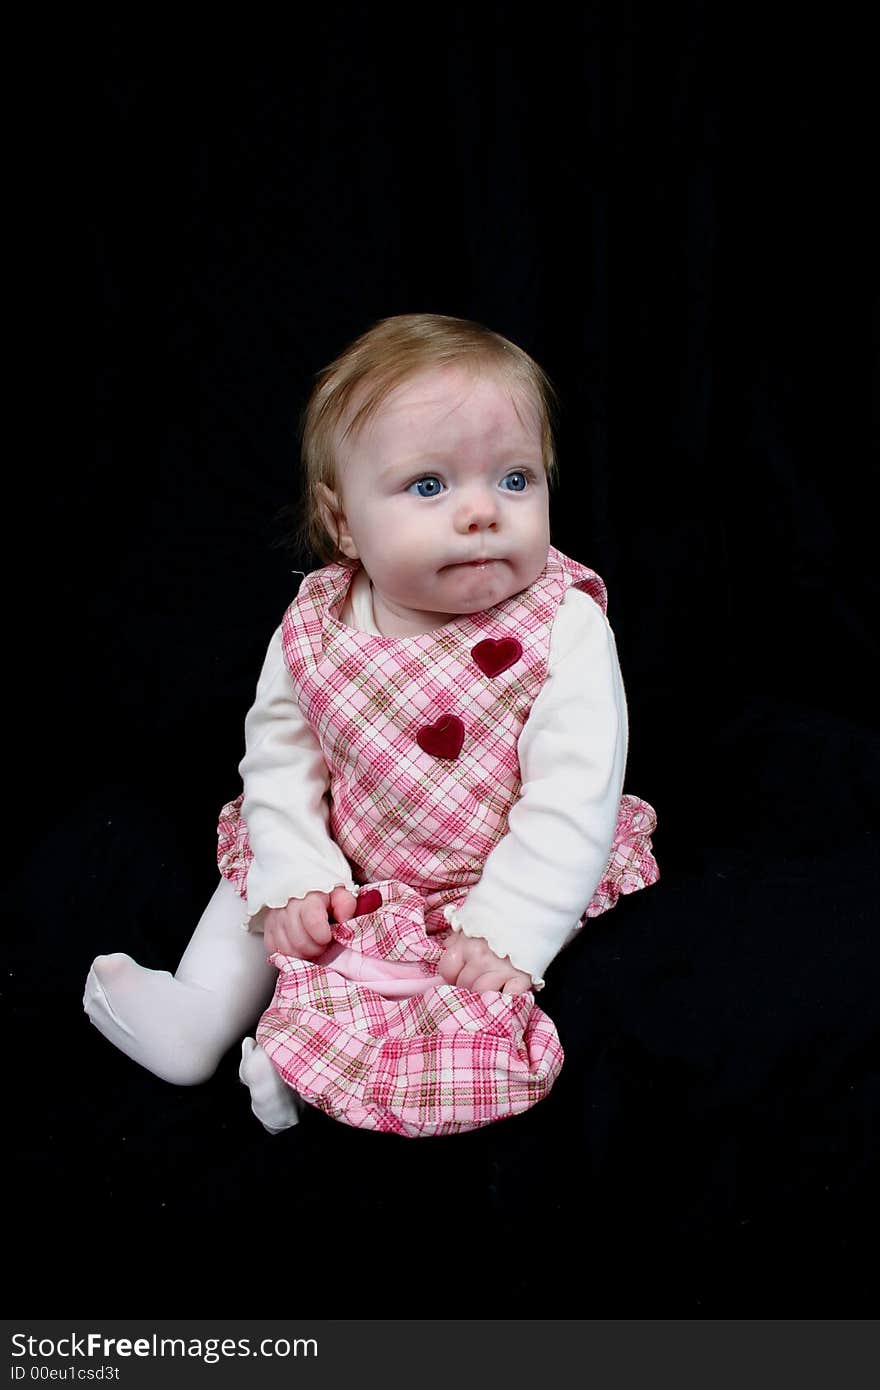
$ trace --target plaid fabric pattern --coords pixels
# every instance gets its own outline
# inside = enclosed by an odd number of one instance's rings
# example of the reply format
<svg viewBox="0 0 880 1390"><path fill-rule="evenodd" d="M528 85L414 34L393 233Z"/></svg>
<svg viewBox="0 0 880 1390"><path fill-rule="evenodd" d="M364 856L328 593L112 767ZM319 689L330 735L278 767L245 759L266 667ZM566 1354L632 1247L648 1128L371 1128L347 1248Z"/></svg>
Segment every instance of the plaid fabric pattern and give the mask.
<svg viewBox="0 0 880 1390"><path fill-rule="evenodd" d="M585 590L605 612L606 588L599 575L551 547L544 572L529 589L490 610L465 616L443 628L403 640L354 631L338 621L354 572L336 564L308 574L283 621L284 654L302 711L318 735L331 773L331 832L348 859L356 883L396 878L419 890L426 901L427 931L445 930L444 906L460 904L480 877L486 857L506 832L508 812L521 790L516 744L533 702L546 678L552 620L569 584ZM624 795L608 867L581 921L613 908L620 895L654 883L660 875L649 842L657 817L646 801ZM218 866L244 898L251 855L239 797L222 807L218 828ZM466 735L457 758L438 758L419 746L417 734L452 714L463 721ZM499 674L488 676L472 658L473 648L486 640L502 642L515 636L522 656Z"/></svg>
<svg viewBox="0 0 880 1390"><path fill-rule="evenodd" d="M255 1035L283 1078L309 1103L348 1125L411 1137L446 1135L471 1129L523 1112L547 1095L563 1064L563 1052L554 1024L536 1005L532 994L508 997L493 991L479 994L436 981L436 964L441 952L440 940L424 931L424 903L419 894L396 882L372 884L383 896L380 908L334 927L334 940L369 957L383 957L411 963L414 975L423 975L421 991L410 998L390 999L337 971L333 959L313 963L277 954L270 958L280 971L274 997Z"/></svg>
<svg viewBox="0 0 880 1390"><path fill-rule="evenodd" d="M416 997L390 999L325 963L273 956L280 973L275 994L256 1036L281 1074L306 1100L348 1124L408 1135L453 1133L519 1113L547 1094L564 1060L556 1029L532 996L477 995L436 981L436 966L449 930L443 908L461 904L481 875L485 859L506 832L508 814L521 789L517 744L528 714L546 678L553 618L570 584L585 590L605 612L607 591L598 575L551 547L544 572L528 589L492 609L464 616L435 631L401 639L354 631L339 620L354 572L334 564L308 575L282 621L283 650L300 708L319 738L330 772L330 829L358 884L376 886L383 895L381 908L334 927L334 942L378 960L409 962L424 986ZM620 895L654 883L659 876L649 837L657 822L653 809L637 797L623 796L609 865L580 923L613 907ZM218 830L219 868L245 898L251 853L239 797L222 808Z"/></svg>
<svg viewBox="0 0 880 1390"><path fill-rule="evenodd" d="M588 906L580 920L580 925L614 907L620 895L627 895L656 883L659 878L659 869L652 850L651 835L656 828L657 820L656 813L650 804L632 794L624 794L621 799L614 838L608 864Z"/></svg>
<svg viewBox="0 0 880 1390"><path fill-rule="evenodd" d="M445 627L402 640L353 631L337 621L353 575L350 569L333 565L309 575L282 625L284 652L303 713L318 735L331 773L330 832L349 861L356 881L399 879L428 897L429 930L444 926L441 909L452 893L459 901L479 879L486 858L506 831L508 812L521 787L516 745L528 713L546 677L551 620L566 589L563 564L550 559L544 573L527 591L490 610L462 617ZM451 715L464 723L464 741L457 758L439 758L420 747L417 734ZM512 637L522 646L522 658L496 676L486 676L470 655L481 640Z"/></svg>

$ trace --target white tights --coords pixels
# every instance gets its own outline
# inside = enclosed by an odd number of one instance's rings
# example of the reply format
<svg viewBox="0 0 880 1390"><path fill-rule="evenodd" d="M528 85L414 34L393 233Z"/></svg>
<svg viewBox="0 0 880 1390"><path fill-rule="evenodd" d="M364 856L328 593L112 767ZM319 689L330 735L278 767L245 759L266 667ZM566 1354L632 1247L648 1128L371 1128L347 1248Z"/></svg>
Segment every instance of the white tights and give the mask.
<svg viewBox="0 0 880 1390"><path fill-rule="evenodd" d="M164 1080L180 1085L194 1085L206 1081L214 1072L222 1056L255 1022L271 997L277 973L267 960L262 936L243 931L244 907L233 886L223 877L200 920L174 975L144 968L124 953L96 957L87 978L83 1002L86 1013L99 1031L123 1053ZM250 1090L253 1111L271 1133L295 1124L299 1114L295 1093L287 1087L253 1038L243 1039L240 1077Z"/></svg>

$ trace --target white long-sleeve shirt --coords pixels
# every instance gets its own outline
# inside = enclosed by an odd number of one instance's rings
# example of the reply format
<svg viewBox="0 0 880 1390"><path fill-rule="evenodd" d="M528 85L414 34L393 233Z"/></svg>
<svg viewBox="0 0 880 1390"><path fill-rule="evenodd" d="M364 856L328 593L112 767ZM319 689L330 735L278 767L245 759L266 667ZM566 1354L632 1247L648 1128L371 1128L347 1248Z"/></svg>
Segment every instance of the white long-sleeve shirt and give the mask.
<svg viewBox="0 0 880 1390"><path fill-rule="evenodd" d="M541 988L543 971L572 936L609 860L622 790L628 739L627 707L613 633L601 609L587 594L569 587L558 609L551 635L547 677L521 733L518 746L522 785L508 818L508 831L488 856L481 878L460 906L445 913L453 928L487 940L492 950L532 976L536 988ZM313 891L330 892L337 884L357 893L348 862L329 834L329 772L315 734L298 707L283 655L280 626L271 639L253 705L245 720L246 753L239 766L244 788L243 812L254 857L248 876L247 906L252 930L259 930L261 912ZM381 635L375 623L369 577L360 569L352 584L341 620L359 630Z"/></svg>

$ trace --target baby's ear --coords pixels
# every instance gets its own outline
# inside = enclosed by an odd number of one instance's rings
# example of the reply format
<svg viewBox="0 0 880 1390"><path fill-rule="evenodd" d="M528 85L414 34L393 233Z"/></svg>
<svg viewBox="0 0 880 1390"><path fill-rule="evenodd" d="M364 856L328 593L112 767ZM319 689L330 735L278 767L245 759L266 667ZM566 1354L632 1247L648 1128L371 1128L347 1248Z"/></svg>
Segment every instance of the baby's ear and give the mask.
<svg viewBox="0 0 880 1390"><path fill-rule="evenodd" d="M348 530L348 526L339 494L323 483L317 483L316 490L318 505L325 528L341 552L349 558L355 559L359 558L357 549Z"/></svg>

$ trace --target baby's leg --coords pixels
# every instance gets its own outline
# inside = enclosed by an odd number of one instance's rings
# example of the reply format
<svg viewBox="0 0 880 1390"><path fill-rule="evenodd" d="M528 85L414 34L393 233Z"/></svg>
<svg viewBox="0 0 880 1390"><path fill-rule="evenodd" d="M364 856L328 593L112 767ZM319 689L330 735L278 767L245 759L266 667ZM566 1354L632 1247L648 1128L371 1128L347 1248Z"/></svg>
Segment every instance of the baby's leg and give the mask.
<svg viewBox="0 0 880 1390"><path fill-rule="evenodd" d="M252 1027L271 997L277 973L267 962L262 935L248 933L241 928L246 909L232 885L222 877L172 978L168 972L145 969L123 953L96 957L87 979L83 1003L92 1024L122 1052L164 1080L181 1085L196 1085L210 1078L227 1049Z"/></svg>

